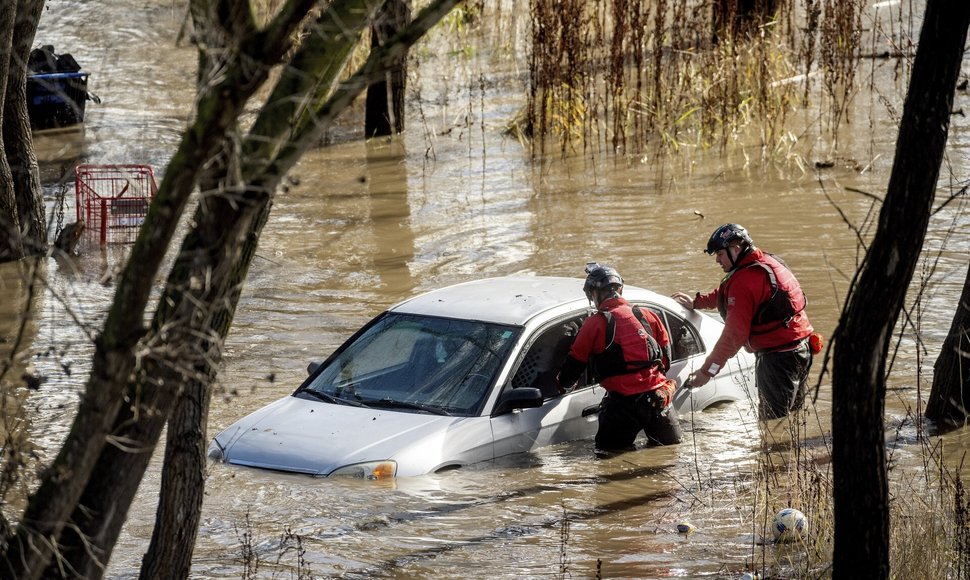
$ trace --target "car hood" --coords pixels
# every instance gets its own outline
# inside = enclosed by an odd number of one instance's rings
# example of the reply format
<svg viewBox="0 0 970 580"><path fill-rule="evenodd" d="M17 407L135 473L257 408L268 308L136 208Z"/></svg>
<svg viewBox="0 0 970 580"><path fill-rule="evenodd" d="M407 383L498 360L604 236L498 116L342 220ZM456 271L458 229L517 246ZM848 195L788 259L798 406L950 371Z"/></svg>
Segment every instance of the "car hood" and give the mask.
<svg viewBox="0 0 970 580"><path fill-rule="evenodd" d="M435 469L449 458L447 449L449 433L464 423L480 418L440 416L333 404L288 396L257 411L235 423L216 436L214 443L222 448L225 461L233 464L316 475L327 475L337 468L361 462L394 459L407 456L406 472L427 472ZM414 465L415 456L419 456L424 465Z"/></svg>

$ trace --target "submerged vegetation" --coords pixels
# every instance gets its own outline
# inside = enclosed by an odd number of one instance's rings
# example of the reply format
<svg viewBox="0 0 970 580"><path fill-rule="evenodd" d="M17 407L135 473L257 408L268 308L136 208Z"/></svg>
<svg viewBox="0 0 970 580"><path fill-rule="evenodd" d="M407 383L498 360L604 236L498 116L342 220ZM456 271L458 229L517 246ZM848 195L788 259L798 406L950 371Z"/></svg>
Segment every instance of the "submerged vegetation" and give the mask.
<svg viewBox="0 0 970 580"><path fill-rule="evenodd" d="M832 500L831 437L806 435L823 425L810 425L819 418L808 408L763 430L763 450L749 478L741 478L731 490L740 518L748 521L752 540L745 570L731 570L732 573L755 572L762 578L819 578L831 575L835 515ZM958 469L946 466L942 446L920 437L920 447L924 468L920 473L889 468L891 530L890 550L892 578L924 577L928 571L941 578L966 578L970 572L970 503ZM808 523L807 531L791 543L772 542L771 522L774 514L784 507L795 507L805 513ZM717 493L718 483L697 480L694 497L708 497ZM919 418L909 416L898 429L911 429ZM693 505L691 511L702 517L709 505ZM889 454L906 452L893 444ZM721 497L715 502L730 503L733 499Z"/></svg>
<svg viewBox="0 0 970 580"><path fill-rule="evenodd" d="M738 14L735 2L618 0L594 2L582 0L530 0L531 30L529 109L519 128L533 139L533 155L542 155L557 147L564 155L579 150L641 155L647 152L668 155L686 148L724 148L733 144L760 147L768 158L787 152L811 128L835 150L840 129L851 120L851 108L863 63L874 58L909 56L914 28L911 5L888 1L874 8L858 0L791 0L756 2L751 13ZM809 109L819 116L816 121L793 121L792 114Z"/></svg>

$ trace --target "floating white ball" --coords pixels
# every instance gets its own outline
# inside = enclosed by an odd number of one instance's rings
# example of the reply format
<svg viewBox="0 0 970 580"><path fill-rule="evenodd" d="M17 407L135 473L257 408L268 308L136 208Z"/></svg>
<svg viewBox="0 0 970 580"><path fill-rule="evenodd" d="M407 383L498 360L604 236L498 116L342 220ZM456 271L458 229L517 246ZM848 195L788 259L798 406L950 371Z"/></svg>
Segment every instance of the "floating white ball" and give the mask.
<svg viewBox="0 0 970 580"><path fill-rule="evenodd" d="M784 508L775 514L772 524L772 530L775 541L783 543L793 541L801 537L807 528L808 524L806 516L799 510L792 508Z"/></svg>

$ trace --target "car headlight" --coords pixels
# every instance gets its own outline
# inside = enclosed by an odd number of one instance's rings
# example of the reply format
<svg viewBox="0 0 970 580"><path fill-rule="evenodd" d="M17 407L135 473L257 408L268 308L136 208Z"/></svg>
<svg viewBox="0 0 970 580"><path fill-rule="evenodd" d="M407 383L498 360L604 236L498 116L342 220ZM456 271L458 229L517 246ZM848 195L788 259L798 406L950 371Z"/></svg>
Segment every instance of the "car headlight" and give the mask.
<svg viewBox="0 0 970 580"><path fill-rule="evenodd" d="M352 477L364 479L384 479L396 477L397 467L397 462L390 460L383 460L353 464L341 467L330 473L327 477Z"/></svg>

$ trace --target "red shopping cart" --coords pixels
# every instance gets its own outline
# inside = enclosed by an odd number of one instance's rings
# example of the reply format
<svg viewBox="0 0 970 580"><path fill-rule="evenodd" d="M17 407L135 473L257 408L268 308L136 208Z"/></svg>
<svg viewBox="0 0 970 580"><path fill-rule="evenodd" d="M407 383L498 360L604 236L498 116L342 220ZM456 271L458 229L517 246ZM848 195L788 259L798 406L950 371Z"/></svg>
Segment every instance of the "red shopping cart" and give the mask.
<svg viewBox="0 0 970 580"><path fill-rule="evenodd" d="M96 237L101 245L112 243L133 243L147 214L148 207L157 190L152 167L145 165L78 165L75 172L76 204L77 219L85 223L85 231L89 236Z"/></svg>

